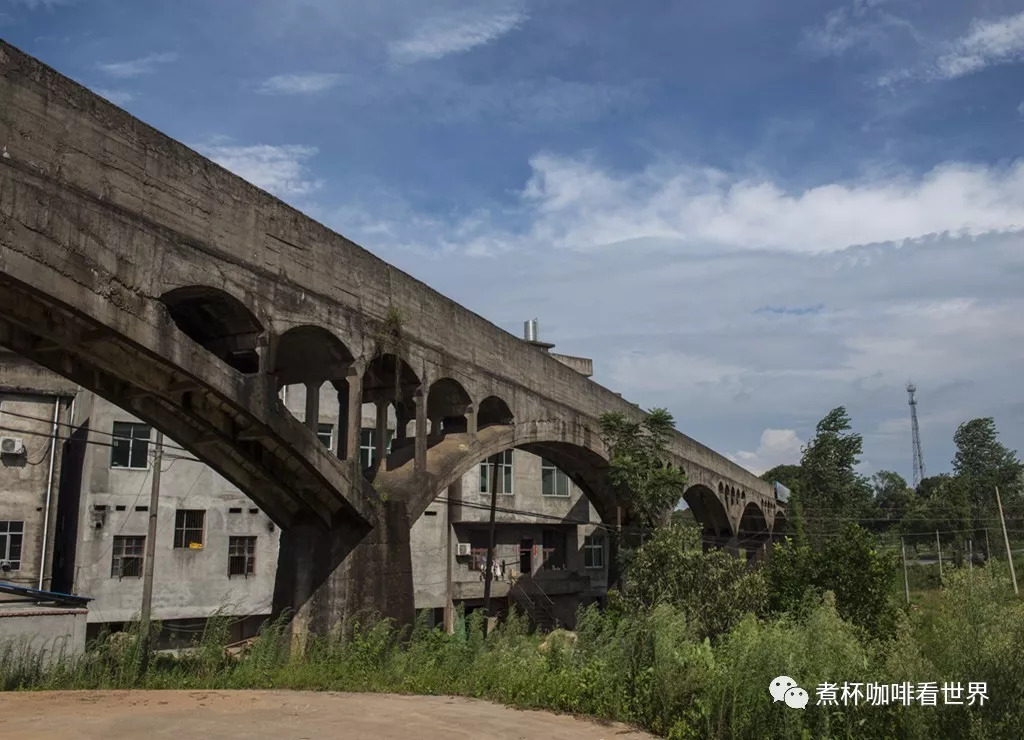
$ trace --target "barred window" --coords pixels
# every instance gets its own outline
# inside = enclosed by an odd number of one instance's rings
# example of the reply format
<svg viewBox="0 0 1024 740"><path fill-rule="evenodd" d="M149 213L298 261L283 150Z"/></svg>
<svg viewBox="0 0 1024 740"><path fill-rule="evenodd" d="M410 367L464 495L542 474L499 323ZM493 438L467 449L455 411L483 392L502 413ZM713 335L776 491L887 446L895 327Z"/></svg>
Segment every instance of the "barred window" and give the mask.
<svg viewBox="0 0 1024 740"><path fill-rule="evenodd" d="M10 571L20 570L24 527L24 521L14 521L0 520L0 563L6 562Z"/></svg>
<svg viewBox="0 0 1024 740"><path fill-rule="evenodd" d="M182 510L178 509L176 513L174 540L174 549L201 549L203 545L205 510Z"/></svg>
<svg viewBox="0 0 1024 740"><path fill-rule="evenodd" d="M133 469L146 469L148 465L148 447L152 428L146 424L126 422L113 422L113 436L111 452L111 467L117 467Z"/></svg>
<svg viewBox="0 0 1024 740"><path fill-rule="evenodd" d="M128 577L141 577L143 573L143 565L146 536L115 536L113 545L112 558L111 577L123 578Z"/></svg>
<svg viewBox="0 0 1024 740"><path fill-rule="evenodd" d="M229 576L241 575L243 576L254 575L255 571L256 536L234 536L229 538Z"/></svg>

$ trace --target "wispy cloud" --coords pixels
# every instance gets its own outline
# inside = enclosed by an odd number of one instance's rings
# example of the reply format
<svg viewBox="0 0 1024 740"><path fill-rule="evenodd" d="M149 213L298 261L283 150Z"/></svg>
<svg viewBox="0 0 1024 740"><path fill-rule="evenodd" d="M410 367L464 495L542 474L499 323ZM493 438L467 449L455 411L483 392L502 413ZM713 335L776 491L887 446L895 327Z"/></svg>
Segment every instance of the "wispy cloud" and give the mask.
<svg viewBox="0 0 1024 740"><path fill-rule="evenodd" d="M314 178L308 168L307 161L318 153L317 147L297 145L263 145L241 146L221 144L196 147L205 156L248 181L282 198L308 195L321 187L322 182Z"/></svg>
<svg viewBox="0 0 1024 740"><path fill-rule="evenodd" d="M973 20L967 34L952 43L950 49L939 57L935 64L934 73L938 77L950 79L967 75L993 65L1016 62L1024 59L1024 11L1018 14L993 20Z"/></svg>
<svg viewBox="0 0 1024 740"><path fill-rule="evenodd" d="M105 88L93 88L94 92L118 106L122 106L135 99L135 94L129 91L120 90Z"/></svg>
<svg viewBox="0 0 1024 740"><path fill-rule="evenodd" d="M159 64L171 63L177 60L178 56L175 52L165 52L152 54L132 60L117 62L98 63L97 68L109 75L116 78L131 78L152 73Z"/></svg>
<svg viewBox="0 0 1024 740"><path fill-rule="evenodd" d="M915 39L919 36L914 27L909 21L881 8L887 0L854 0L851 4L834 9L825 15L823 24L805 29L802 38L802 46L809 52L822 56L839 56L855 48L877 46L887 41L897 32Z"/></svg>
<svg viewBox="0 0 1024 740"><path fill-rule="evenodd" d="M307 73L303 74L285 74L272 76L264 81L259 88L260 93L271 94L296 95L319 93L332 88L337 85L341 78L339 74L327 73Z"/></svg>
<svg viewBox="0 0 1024 740"><path fill-rule="evenodd" d="M410 63L438 59L451 54L460 53L491 42L515 29L527 19L527 15L522 8L512 6L495 13L488 13L478 10L429 19L410 35L389 45L389 52L393 60L404 63Z"/></svg>
<svg viewBox="0 0 1024 740"><path fill-rule="evenodd" d="M764 314L790 316L798 316L811 315L821 313L824 309L824 303L811 306L799 307L773 306L765 306L758 309L754 312Z"/></svg>
<svg viewBox="0 0 1024 740"><path fill-rule="evenodd" d="M62 6L71 5L79 0L7 0L12 4L25 6L32 10L39 8L51 9Z"/></svg>

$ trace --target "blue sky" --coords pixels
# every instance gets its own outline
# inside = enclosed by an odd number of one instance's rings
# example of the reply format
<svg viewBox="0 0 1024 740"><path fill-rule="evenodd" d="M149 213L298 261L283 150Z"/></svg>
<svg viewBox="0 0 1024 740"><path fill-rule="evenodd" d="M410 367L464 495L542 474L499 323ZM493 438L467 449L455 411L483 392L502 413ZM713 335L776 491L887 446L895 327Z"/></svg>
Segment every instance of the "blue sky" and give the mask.
<svg viewBox="0 0 1024 740"><path fill-rule="evenodd" d="M1 36L518 335L525 319L539 317L542 337L564 352L594 357L596 379L645 406L667 406L685 431L755 470L797 459L817 420L835 405L846 405L865 440L864 473L887 467L910 476L911 449L905 383L916 381L927 472L948 471L955 425L975 416L994 415L1006 444L1024 449L1024 403L1018 378L1024 355L1024 159L1024 2L924 0L649 2L629 5L601 0L352 1L190 0L0 0Z"/></svg>

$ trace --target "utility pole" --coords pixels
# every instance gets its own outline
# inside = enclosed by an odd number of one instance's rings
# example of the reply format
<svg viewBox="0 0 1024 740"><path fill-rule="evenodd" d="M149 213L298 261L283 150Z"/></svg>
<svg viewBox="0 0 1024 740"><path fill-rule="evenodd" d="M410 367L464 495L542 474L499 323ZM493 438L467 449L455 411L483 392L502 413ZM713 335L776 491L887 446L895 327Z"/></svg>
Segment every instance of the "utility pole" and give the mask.
<svg viewBox="0 0 1024 740"><path fill-rule="evenodd" d="M149 516L144 565L143 590L141 612L141 623L142 659L140 671L143 675L148 669L150 653L150 629L156 536L162 456L163 434L158 430L156 434L156 440L152 476L152 483L149 507Z"/></svg>
<svg viewBox="0 0 1024 740"><path fill-rule="evenodd" d="M496 500L498 480L498 474L501 452L493 458L491 481L491 499L489 517L489 545L487 553L484 587L484 605L485 616L488 621L491 616L490 606L491 596L491 586L493 570L495 538ZM486 626L490 622L485 622L485 633Z"/></svg>
<svg viewBox="0 0 1024 740"><path fill-rule="evenodd" d="M995 487L995 491L1000 519L1002 528L1008 561L1015 595L1019 595L1018 586L1016 578L1014 564L1006 527L1005 519L1003 513L998 487Z"/></svg>
<svg viewBox="0 0 1024 740"><path fill-rule="evenodd" d="M939 533L937 529L935 533L936 537L936 541L938 561L940 577L940 583L943 575L942 562L941 545L939 537Z"/></svg>
<svg viewBox="0 0 1024 740"><path fill-rule="evenodd" d="M901 534L901 547L903 564L905 588L905 595L907 604L910 605L909 585L906 556L904 537Z"/></svg>
<svg viewBox="0 0 1024 740"><path fill-rule="evenodd" d="M908 402L911 412L913 459L913 483L915 490L925 476L917 413L917 402L914 395L916 391L916 387L913 383L909 383L906 387L909 398Z"/></svg>

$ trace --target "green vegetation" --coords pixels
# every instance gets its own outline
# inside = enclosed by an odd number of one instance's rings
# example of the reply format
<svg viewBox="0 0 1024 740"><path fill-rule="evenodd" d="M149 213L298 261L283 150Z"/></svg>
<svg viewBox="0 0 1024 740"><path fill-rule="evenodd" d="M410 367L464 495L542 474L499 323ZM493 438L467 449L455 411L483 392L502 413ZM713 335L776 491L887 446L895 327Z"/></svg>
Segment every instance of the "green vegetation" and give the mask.
<svg viewBox="0 0 1024 740"><path fill-rule="evenodd" d="M936 592L937 608L927 614L897 615L892 632L874 637L841 616L829 594L810 604L802 616L743 617L730 630L713 639L703 638L700 623L666 600L644 609L598 611L592 607L581 613L575 640L530 633L515 615L485 637L480 619L472 615L451 636L420 622L409 632L399 632L387 621L368 624L349 635L313 639L304 657L289 657L287 636L280 624L269 625L244 656L229 659L220 648L227 636L223 621L213 621L192 655L178 659L159 657L145 677L138 678L137 634L110 635L95 643L84 658L46 671L37 658L10 648L0 654L0 685L7 689L158 688L275 688L453 694L490 699L525 708L542 708L631 722L672 738L777 738L800 737L911 738L1016 738L1024 735L1024 604L1006 597L1005 576L986 567L952 573L944 590ZM938 706L815 706L815 688L824 682L869 683L987 681L989 700L982 706L944 706L940 696ZM792 676L811 693L812 701L803 712L770 701L767 685L779 674Z"/></svg>

